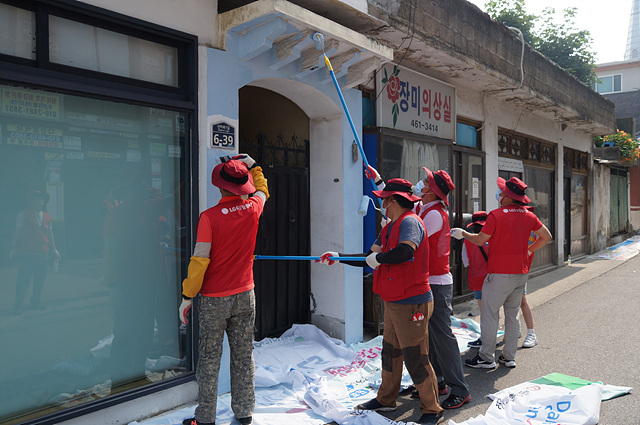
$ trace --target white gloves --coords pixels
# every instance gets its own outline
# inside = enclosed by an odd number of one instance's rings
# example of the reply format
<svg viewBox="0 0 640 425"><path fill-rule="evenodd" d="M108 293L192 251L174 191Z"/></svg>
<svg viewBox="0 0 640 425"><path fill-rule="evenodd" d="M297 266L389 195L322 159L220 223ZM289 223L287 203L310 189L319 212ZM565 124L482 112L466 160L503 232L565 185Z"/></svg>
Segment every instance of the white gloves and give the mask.
<svg viewBox="0 0 640 425"><path fill-rule="evenodd" d="M183 298L181 304L179 308L179 315L181 322L185 325L187 325L189 321L188 316L190 312L192 304L192 299L187 300Z"/></svg>
<svg viewBox="0 0 640 425"><path fill-rule="evenodd" d="M246 164L248 169L251 169L255 163L255 161L253 158L246 154L238 154L240 155L233 156L232 159L240 161Z"/></svg>
<svg viewBox="0 0 640 425"><path fill-rule="evenodd" d="M376 269L381 263L378 262L376 258L376 257L378 253L377 252L373 252L366 257L366 262L372 269Z"/></svg>
<svg viewBox="0 0 640 425"><path fill-rule="evenodd" d="M387 217L383 216L382 217L380 222L381 228L383 228L392 220Z"/></svg>
<svg viewBox="0 0 640 425"><path fill-rule="evenodd" d="M330 260L329 257L337 257L340 255L336 252L328 251L321 255L319 260L315 260L316 263L320 263L326 265L332 265L335 263L339 263L339 260Z"/></svg>
<svg viewBox="0 0 640 425"><path fill-rule="evenodd" d="M452 228L451 231L451 236L459 240L464 238L463 233L462 235L463 229L459 228Z"/></svg>

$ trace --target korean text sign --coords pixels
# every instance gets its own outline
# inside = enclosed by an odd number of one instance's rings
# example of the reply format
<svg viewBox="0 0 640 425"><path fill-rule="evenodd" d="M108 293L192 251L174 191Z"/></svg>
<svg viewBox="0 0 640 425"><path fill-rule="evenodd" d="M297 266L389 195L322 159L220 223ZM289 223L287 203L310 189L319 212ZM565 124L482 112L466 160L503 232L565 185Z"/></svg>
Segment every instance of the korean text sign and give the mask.
<svg viewBox="0 0 640 425"><path fill-rule="evenodd" d="M456 99L456 93L454 87L442 82L398 66L394 64L385 64L377 73L377 85L382 91L377 100L376 105L378 126L448 139L455 140L456 117L455 103Z"/></svg>

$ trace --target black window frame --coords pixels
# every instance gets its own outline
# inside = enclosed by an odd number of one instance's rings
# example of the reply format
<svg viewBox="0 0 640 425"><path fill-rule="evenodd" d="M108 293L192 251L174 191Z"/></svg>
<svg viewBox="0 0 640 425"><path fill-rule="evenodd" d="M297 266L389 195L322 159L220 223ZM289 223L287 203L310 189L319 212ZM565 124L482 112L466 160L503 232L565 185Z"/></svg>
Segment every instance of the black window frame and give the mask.
<svg viewBox="0 0 640 425"><path fill-rule="evenodd" d="M36 12L36 60L0 54L0 84L21 86L65 94L159 108L163 108L190 114L190 133L185 148L184 162L186 183L185 188L185 206L188 231L186 245L193 246L198 215L198 124L198 37L193 35L73 0L0 0L0 3ZM68 66L50 63L48 56L48 15L53 15L178 48L178 88ZM150 384L97 400L25 421L23 425L53 425L172 388L195 380L197 328L188 328L187 338L190 347L187 351L192 367L191 372L178 377ZM37 52L47 52L43 56Z"/></svg>

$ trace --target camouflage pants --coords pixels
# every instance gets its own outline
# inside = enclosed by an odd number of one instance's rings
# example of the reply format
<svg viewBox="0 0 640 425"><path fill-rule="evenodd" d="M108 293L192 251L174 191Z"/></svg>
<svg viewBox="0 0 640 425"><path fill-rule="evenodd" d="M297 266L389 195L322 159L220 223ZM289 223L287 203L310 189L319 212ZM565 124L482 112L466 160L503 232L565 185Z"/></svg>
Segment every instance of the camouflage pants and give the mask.
<svg viewBox="0 0 640 425"><path fill-rule="evenodd" d="M255 394L254 390L255 372L253 353L253 346L255 311L254 289L227 297L199 297L199 316L200 326L199 359L196 371L196 376L199 386L199 403L195 412L195 417L198 422L215 422L218 387L218 378L225 330L229 341L230 353L231 406L236 418L252 416L255 404Z"/></svg>

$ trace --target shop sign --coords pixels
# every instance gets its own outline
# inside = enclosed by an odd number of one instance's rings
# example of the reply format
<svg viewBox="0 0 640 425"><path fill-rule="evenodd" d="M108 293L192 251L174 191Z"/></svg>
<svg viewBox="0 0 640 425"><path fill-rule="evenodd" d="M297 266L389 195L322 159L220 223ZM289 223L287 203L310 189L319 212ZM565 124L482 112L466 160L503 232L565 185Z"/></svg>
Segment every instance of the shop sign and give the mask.
<svg viewBox="0 0 640 425"><path fill-rule="evenodd" d="M1 108L2 112L7 114L33 118L60 119L60 108L62 96L49 93L43 93L35 91L12 88L2 88L1 103Z"/></svg>
<svg viewBox="0 0 640 425"><path fill-rule="evenodd" d="M382 91L378 97L376 105L378 126L447 139L455 140L456 116L456 92L454 87L445 83L392 64L386 64L376 73L377 85Z"/></svg>
<svg viewBox="0 0 640 425"><path fill-rule="evenodd" d="M223 122L212 124L211 129L211 147L221 149L236 149L235 138L235 127L227 123Z"/></svg>

